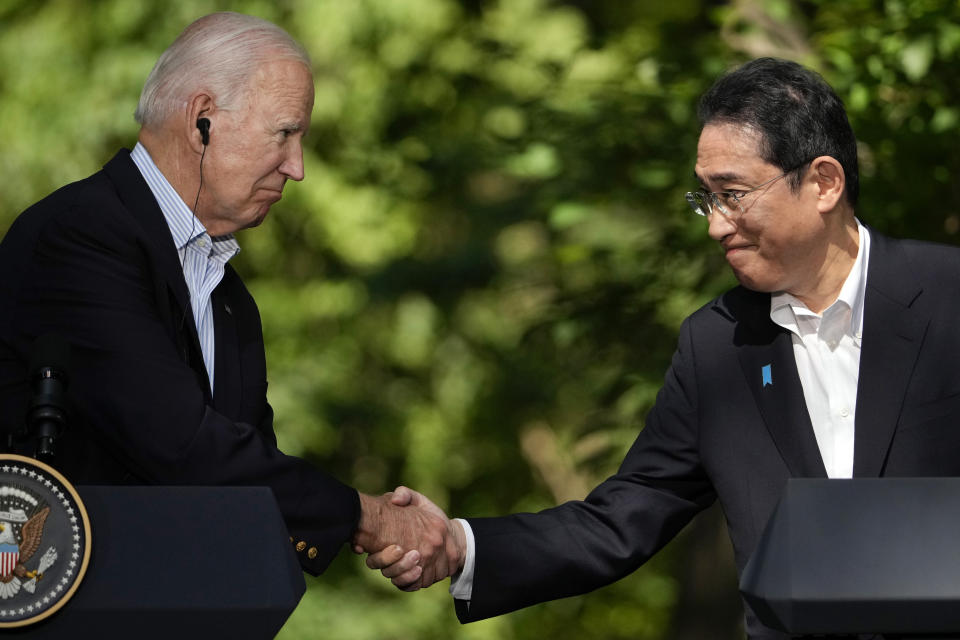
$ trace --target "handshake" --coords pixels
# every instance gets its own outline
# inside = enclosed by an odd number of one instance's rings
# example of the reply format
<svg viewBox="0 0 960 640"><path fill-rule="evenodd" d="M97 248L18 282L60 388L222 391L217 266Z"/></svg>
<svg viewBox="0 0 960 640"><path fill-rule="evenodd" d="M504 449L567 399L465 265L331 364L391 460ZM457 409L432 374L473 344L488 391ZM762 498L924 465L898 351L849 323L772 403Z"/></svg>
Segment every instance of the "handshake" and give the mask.
<svg viewBox="0 0 960 640"><path fill-rule="evenodd" d="M444 511L420 493L401 486L392 492L376 497L360 493L361 507L361 518L352 542L355 553L369 553L365 564L372 569L378 570L396 586L405 591L416 591L458 573L463 567L466 556L466 537L461 523L448 519Z"/></svg>

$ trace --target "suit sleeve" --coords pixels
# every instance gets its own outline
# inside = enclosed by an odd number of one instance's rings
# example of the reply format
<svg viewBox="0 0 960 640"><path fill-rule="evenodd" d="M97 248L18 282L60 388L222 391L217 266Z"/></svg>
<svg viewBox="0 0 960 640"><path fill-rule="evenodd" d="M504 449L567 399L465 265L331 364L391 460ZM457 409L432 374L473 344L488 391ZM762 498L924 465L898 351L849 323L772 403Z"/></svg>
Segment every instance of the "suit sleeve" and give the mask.
<svg viewBox="0 0 960 640"><path fill-rule="evenodd" d="M616 474L594 489L584 501L574 501L534 514L515 514L499 518L469 518L476 542L476 561L471 601L456 601L457 614L462 623L495 616L544 601L585 593L610 583L634 571L677 534L694 515L711 504L716 496L699 460L696 379L689 323L685 323L671 366L644 427Z"/></svg>
<svg viewBox="0 0 960 640"><path fill-rule="evenodd" d="M25 233L10 241L29 245L17 262L24 271L17 291L5 342L28 349L33 336L55 331L73 344L70 393L75 412L83 417L86 438L94 439L143 483L175 485L255 485L272 487L294 543L304 541L297 553L305 570L313 574L322 572L354 530L359 517L359 497L354 490L299 459L283 454L261 429L269 429L270 412L266 400L259 426L230 420L210 407L195 370L188 365L162 316L164 309L157 292L167 293L135 224L107 204L103 211L91 211L89 206L64 210L46 218L33 237Z"/></svg>

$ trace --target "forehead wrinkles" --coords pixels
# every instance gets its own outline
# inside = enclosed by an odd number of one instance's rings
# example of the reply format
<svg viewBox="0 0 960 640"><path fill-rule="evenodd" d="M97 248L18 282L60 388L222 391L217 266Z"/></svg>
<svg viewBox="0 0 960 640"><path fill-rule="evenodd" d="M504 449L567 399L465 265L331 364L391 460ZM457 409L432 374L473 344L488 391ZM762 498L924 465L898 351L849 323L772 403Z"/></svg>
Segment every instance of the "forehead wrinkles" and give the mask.
<svg viewBox="0 0 960 640"><path fill-rule="evenodd" d="M312 107L314 93L312 76L308 67L298 60L282 60L268 61L258 66L251 78L248 89L245 93L247 100L247 106L263 105L267 111L284 111L282 118L308 118Z"/></svg>

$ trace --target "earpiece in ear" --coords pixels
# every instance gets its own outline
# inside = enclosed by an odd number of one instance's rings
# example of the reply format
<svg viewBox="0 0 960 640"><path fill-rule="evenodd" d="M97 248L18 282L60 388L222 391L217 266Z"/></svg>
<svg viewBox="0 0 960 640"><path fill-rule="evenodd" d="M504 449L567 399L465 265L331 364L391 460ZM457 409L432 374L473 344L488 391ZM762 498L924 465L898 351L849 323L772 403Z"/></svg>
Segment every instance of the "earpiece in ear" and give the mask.
<svg viewBox="0 0 960 640"><path fill-rule="evenodd" d="M202 144L205 146L209 144L210 135L209 131L210 127L210 122L208 118L199 118L196 122L196 126L200 132L201 136Z"/></svg>

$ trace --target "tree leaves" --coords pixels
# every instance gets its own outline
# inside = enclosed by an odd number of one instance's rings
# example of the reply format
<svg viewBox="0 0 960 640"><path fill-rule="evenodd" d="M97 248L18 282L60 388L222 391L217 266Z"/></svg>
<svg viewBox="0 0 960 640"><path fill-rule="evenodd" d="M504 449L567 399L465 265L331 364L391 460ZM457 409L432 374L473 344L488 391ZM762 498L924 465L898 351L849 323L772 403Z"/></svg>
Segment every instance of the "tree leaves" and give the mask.
<svg viewBox="0 0 960 640"><path fill-rule="evenodd" d="M959 231L960 10L954 2L740 0L726 5L690 0L656 3L595 1L315 0L209 2L106 0L82 3L0 3L0 168L7 180L0 194L0 230L24 207L63 184L96 171L120 145L133 146L137 129L131 116L143 81L161 50L195 17L216 9L245 11L278 21L306 45L314 63L317 95L305 156L307 178L289 187L262 227L242 234L238 267L261 306L280 444L366 491L381 492L402 481L426 492L454 515L488 515L547 507L612 474L639 428L662 381L682 318L733 282L701 219L689 212L682 195L691 188L697 134L695 101L720 72L754 55L789 55L819 70L845 100L861 145L861 220L884 232L954 242ZM394 591L346 552L311 589L281 637L384 638L675 638L671 613L690 585L669 576L684 541L623 582L590 595L460 628L442 587L411 596Z"/></svg>

